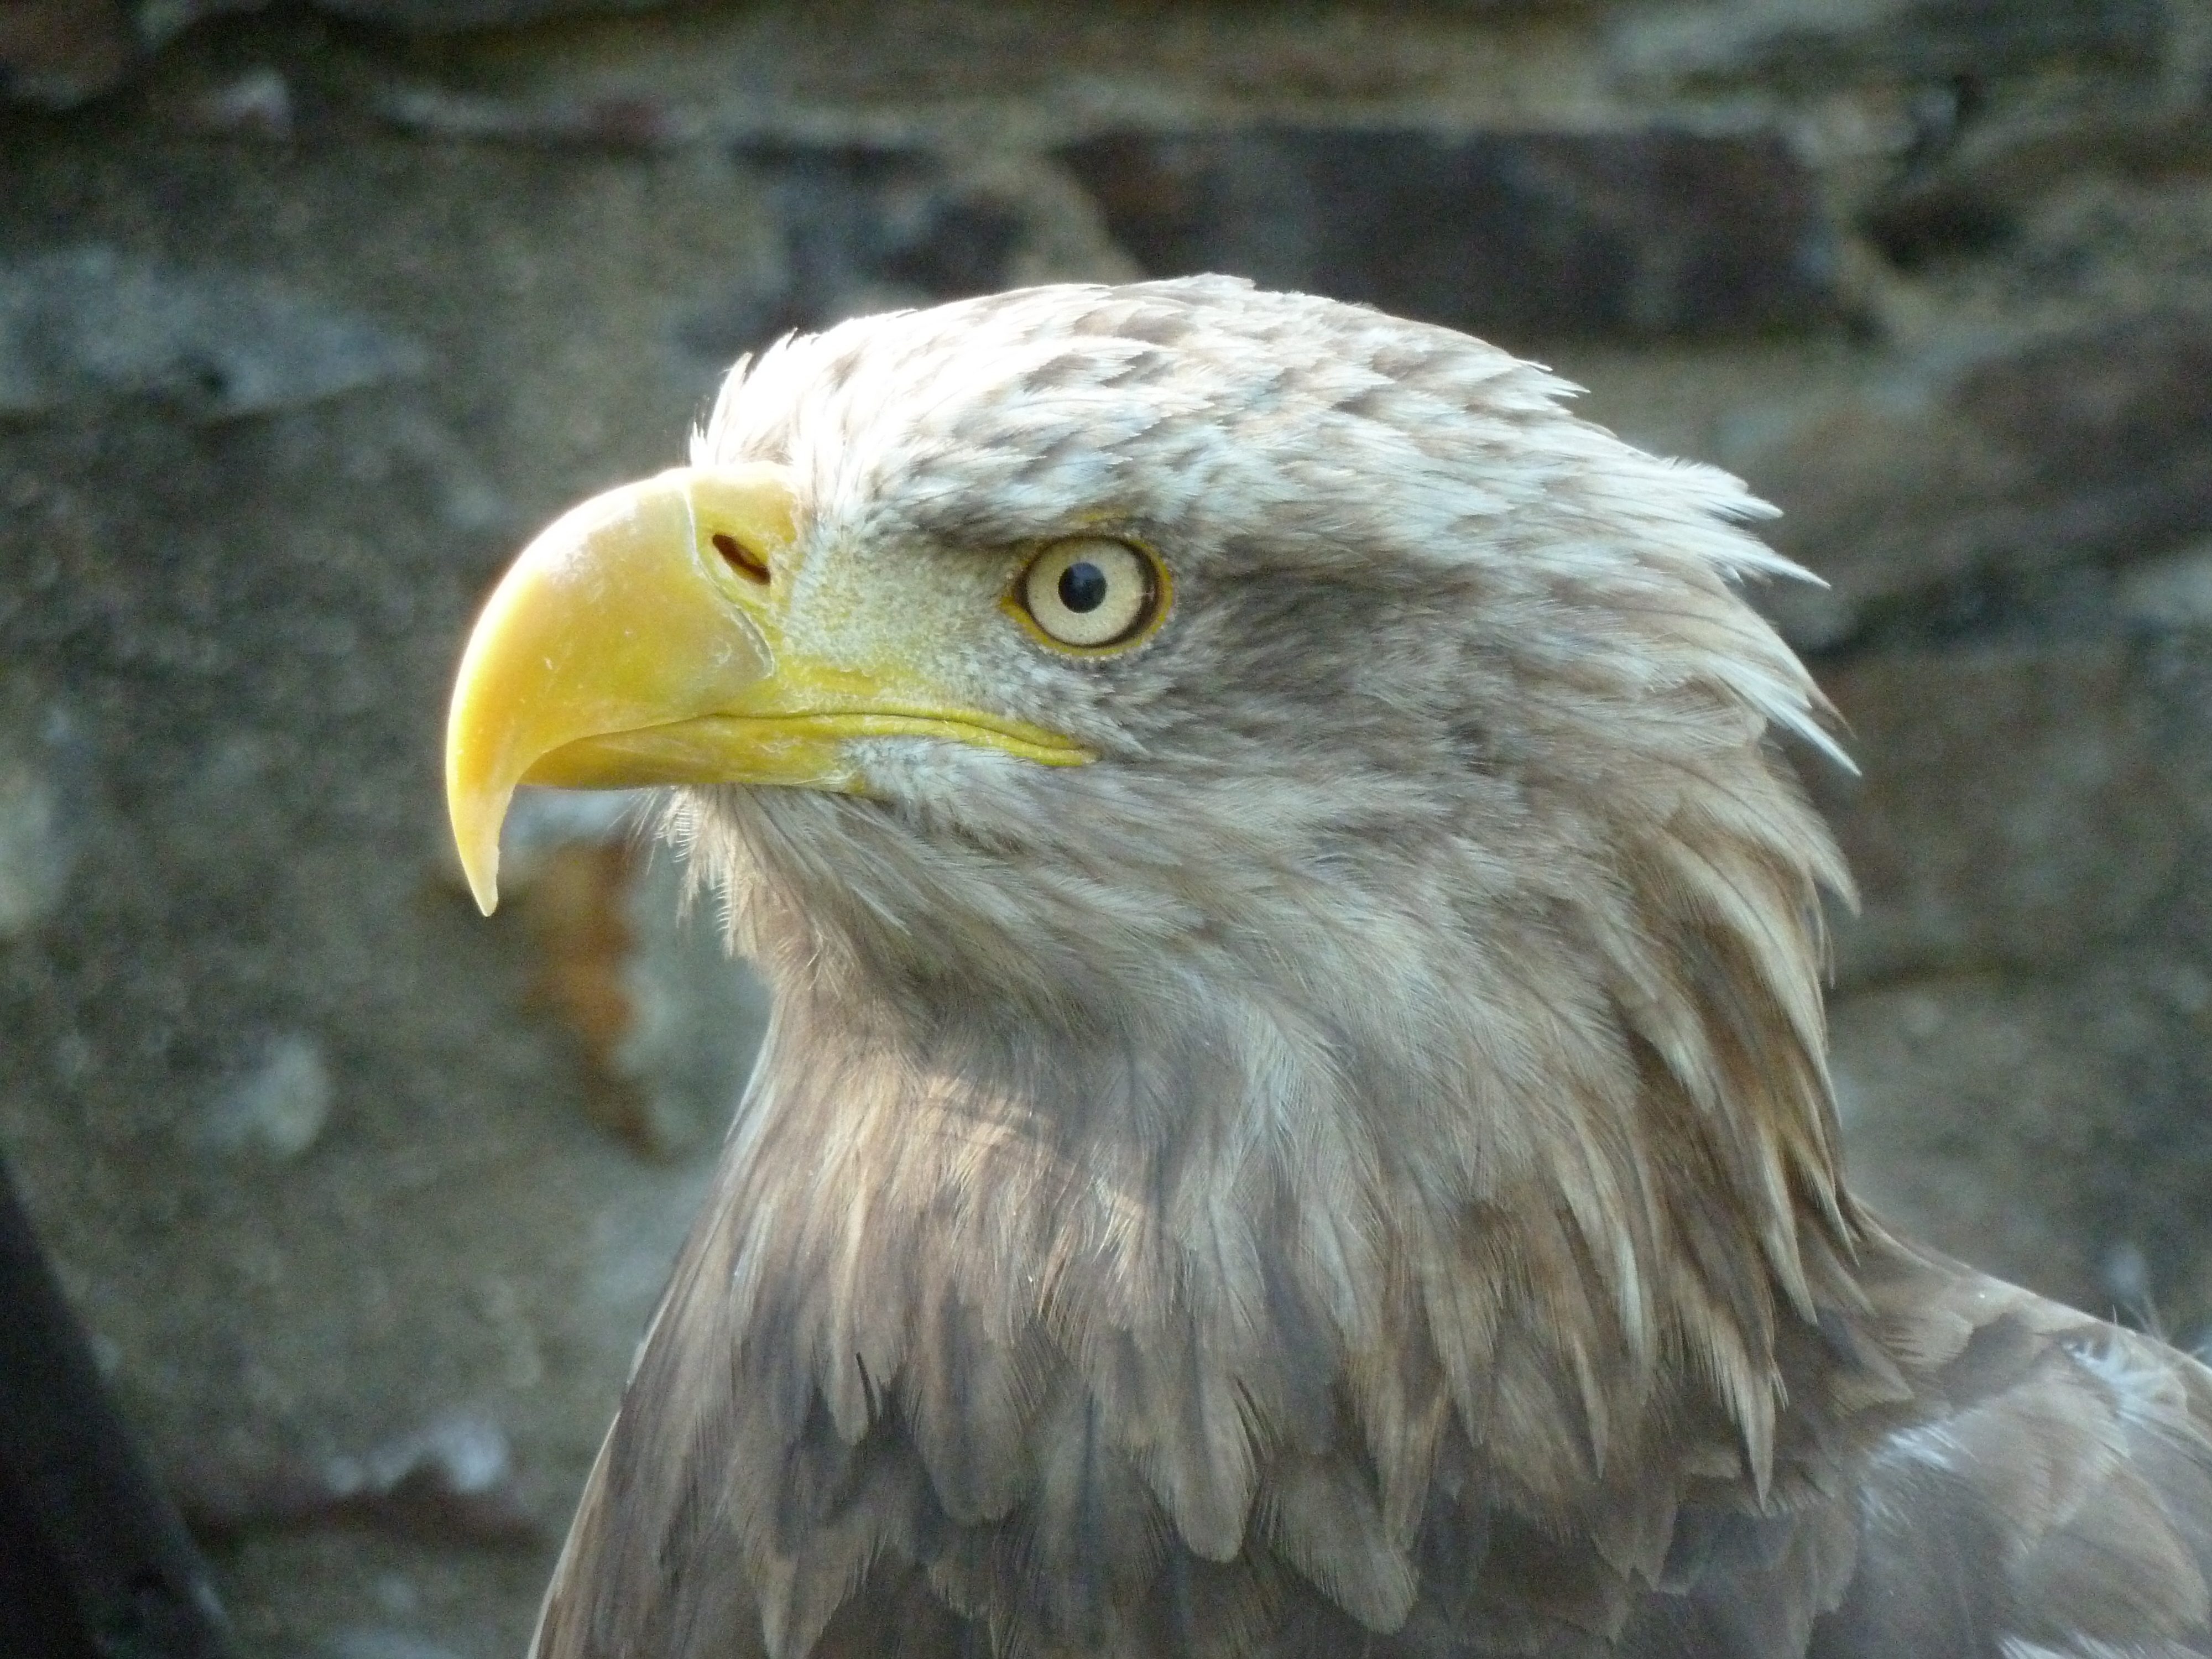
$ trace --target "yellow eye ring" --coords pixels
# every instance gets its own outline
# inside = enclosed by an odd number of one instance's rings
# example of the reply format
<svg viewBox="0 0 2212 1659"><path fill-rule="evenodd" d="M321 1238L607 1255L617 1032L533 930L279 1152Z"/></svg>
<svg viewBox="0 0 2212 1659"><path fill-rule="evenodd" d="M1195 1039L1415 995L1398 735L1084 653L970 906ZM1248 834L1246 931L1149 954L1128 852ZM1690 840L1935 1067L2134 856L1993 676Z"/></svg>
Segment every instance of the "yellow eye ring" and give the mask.
<svg viewBox="0 0 2212 1659"><path fill-rule="evenodd" d="M1006 605L1038 640L1056 650L1078 654L1105 654L1127 648L1147 635L1164 614L1170 589L1165 569L1149 550L1115 538L1085 536L1056 540L1039 551L1015 580Z"/></svg>

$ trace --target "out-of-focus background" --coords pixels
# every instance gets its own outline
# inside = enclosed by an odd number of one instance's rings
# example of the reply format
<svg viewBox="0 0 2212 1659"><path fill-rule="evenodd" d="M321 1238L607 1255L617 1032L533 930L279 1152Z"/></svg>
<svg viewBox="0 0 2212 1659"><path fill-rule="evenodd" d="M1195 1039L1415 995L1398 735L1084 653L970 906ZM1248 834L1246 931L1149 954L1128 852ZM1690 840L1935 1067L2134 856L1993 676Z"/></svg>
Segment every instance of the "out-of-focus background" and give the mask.
<svg viewBox="0 0 2212 1659"><path fill-rule="evenodd" d="M520 1651L560 1532L745 1068L763 1010L625 802L536 800L518 818L509 906L478 920L446 853L437 775L443 695L464 627L507 555L575 497L672 462L731 359L787 328L1032 281L1229 270L1468 327L1589 386L1586 412L1649 447L1719 462L1787 509L1773 537L1830 583L1769 599L1846 717L1863 778L1818 777L1866 890L1838 933L1835 1062L1861 1188L1900 1220L1957 1253L2072 1301L2197 1340L2212 1319L2212 0L1795 0L1364 5L859 0L655 6L647 0L7 0L0 5L0 1142L116 1395L211 1555L246 1653L335 1659L488 1659Z"/></svg>

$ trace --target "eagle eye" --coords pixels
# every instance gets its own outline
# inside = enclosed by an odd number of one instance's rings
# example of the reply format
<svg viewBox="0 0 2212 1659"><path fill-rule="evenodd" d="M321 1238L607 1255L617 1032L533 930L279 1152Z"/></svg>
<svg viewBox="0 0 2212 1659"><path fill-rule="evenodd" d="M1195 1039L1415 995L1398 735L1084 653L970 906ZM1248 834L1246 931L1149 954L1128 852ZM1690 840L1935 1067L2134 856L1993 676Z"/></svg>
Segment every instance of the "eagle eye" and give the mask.
<svg viewBox="0 0 2212 1659"><path fill-rule="evenodd" d="M1018 577L1011 597L1018 612L1048 643L1086 653L1127 647L1146 635L1162 613L1166 586L1164 573L1150 554L1121 540L1080 536L1053 543L1039 552Z"/></svg>

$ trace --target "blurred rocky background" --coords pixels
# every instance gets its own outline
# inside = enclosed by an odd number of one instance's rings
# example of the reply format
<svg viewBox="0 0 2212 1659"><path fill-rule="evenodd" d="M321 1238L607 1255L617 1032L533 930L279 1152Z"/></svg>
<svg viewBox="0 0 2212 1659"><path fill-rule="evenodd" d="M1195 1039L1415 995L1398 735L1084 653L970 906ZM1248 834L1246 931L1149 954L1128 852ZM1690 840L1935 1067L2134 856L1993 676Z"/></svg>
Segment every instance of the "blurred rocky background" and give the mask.
<svg viewBox="0 0 2212 1659"><path fill-rule="evenodd" d="M783 329L1029 281L1227 269L1449 322L1553 363L1590 388L1587 412L1644 444L1721 463L1787 509L1774 533L1830 585L1770 599L1846 716L1863 775L1816 779L1865 885L1862 914L1837 922L1836 1067L1863 1189L1923 1235L2056 1295L2201 1341L2212 1320L2212 0L1474 0L1421 5L787 0L729 5L532 0L0 0L0 1141L116 1393L211 1553L245 1652L333 1659L488 1659L520 1651L556 1540L743 1074L764 1012L637 803L540 799L517 816L513 904L479 921L447 863L436 775L442 697L464 625L507 555L573 498L672 460L727 362Z"/></svg>

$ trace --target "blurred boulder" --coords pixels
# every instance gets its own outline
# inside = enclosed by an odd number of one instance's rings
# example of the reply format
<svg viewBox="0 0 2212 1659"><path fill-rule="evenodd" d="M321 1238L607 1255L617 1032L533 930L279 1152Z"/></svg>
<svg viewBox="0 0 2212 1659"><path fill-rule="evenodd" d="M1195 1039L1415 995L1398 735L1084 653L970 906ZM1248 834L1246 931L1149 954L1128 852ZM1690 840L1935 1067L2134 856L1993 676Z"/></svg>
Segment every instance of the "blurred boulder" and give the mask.
<svg viewBox="0 0 2212 1659"><path fill-rule="evenodd" d="M120 0L21 0L0 9L0 99L68 109L118 83L138 57L143 47L130 14Z"/></svg>
<svg viewBox="0 0 2212 1659"><path fill-rule="evenodd" d="M1941 976L1840 1000L1833 1011L1833 1065L1856 1191L1889 1221L1954 1255L2097 1313L2164 1327L2183 1341L2201 1340L2212 1320L2212 1250L2202 1219L2212 1206L2212 1146L2198 1122L2212 1080L2212 977L2197 961L2159 951L2078 959L2065 975Z"/></svg>
<svg viewBox="0 0 2212 1659"><path fill-rule="evenodd" d="M2126 623L2150 629L2199 629L2212 627L2212 536L2195 540L2163 556L2130 566L2116 585L2114 611Z"/></svg>
<svg viewBox="0 0 2212 1659"><path fill-rule="evenodd" d="M2031 968L2056 973L2145 927L2185 879L2212 884L2212 865L2198 873L2212 821L2212 713L2180 684L2166 649L2114 636L2065 645L1984 644L1966 650L1887 653L1832 666L1821 677L1844 722L1844 741L1863 771L1853 780L1821 768L1810 774L1862 890L1862 911L1838 932L1838 977L1846 986L1931 972Z"/></svg>
<svg viewBox="0 0 2212 1659"><path fill-rule="evenodd" d="M106 110L16 120L0 193L12 410L0 416L0 660L9 690L0 723L9 834L46 862L0 941L0 1141L119 1398L159 1468L209 1463L234 1487L402 1443L417 1425L455 1414L496 1424L556 1522L594 1455L639 1334L703 1185L713 1123L650 1159L594 1122L596 1081L558 1022L532 1012L542 951L526 921L483 918L434 877L442 707L464 629L503 561L540 521L594 488L668 464L714 381L675 331L727 270L752 268L764 216L748 173L717 157L640 160L360 137L308 144L177 134ZM551 1546L300 1529L250 1502L216 1566L249 1655L315 1653L345 1629L403 1629L475 1659L520 1650ZM375 1587L394 1573L423 1586L419 1613L385 1613Z"/></svg>
<svg viewBox="0 0 2212 1659"><path fill-rule="evenodd" d="M725 1128L750 1071L769 1018L766 991L750 969L727 952L716 896L691 892L674 852L652 847L642 827L633 825L626 834L579 838L544 849L516 897L517 908L538 941L540 961L534 995L570 1032L586 1059L592 1117L640 1152L659 1159L695 1154L714 1145Z"/></svg>
<svg viewBox="0 0 2212 1659"><path fill-rule="evenodd" d="M668 5L672 0L311 0L317 9L331 15L422 34L434 34L478 29L511 27L551 19L598 14L647 11Z"/></svg>
<svg viewBox="0 0 2212 1659"><path fill-rule="evenodd" d="M1112 132L1062 149L1059 158L1100 200L1112 235L1150 275L1224 270L1250 276L1265 286L1316 291L1512 342L1563 335L1714 337L1826 326L1838 318L1836 252L1809 174L1779 138L1659 130L1595 133L1492 133L1452 139L1430 131L1258 126L1218 133Z"/></svg>
<svg viewBox="0 0 2212 1659"><path fill-rule="evenodd" d="M68 712L27 677L0 672L0 941L27 933L52 915L63 902L79 852L82 759Z"/></svg>
<svg viewBox="0 0 2212 1659"><path fill-rule="evenodd" d="M465 1659L453 1648L415 1634L384 1626L351 1626L331 1638L327 1649L330 1659Z"/></svg>
<svg viewBox="0 0 2212 1659"><path fill-rule="evenodd" d="M211 270L185 271L93 245L0 260L0 416L41 414L123 399L150 401L198 419L228 419L300 406L422 371L424 360L421 346L362 317L337 311L262 276Z"/></svg>
<svg viewBox="0 0 2212 1659"><path fill-rule="evenodd" d="M0 105L10 100L65 110L114 88L169 40L210 16L262 10L270 0L10 0L0 7ZM422 35L513 27L563 16L649 10L669 3L671 0L308 0L318 11L332 17Z"/></svg>
<svg viewBox="0 0 2212 1659"><path fill-rule="evenodd" d="M976 182L952 178L940 161L925 151L860 145L747 145L736 151L764 185L780 240L775 256L748 281L732 287L682 325L684 344L707 360L723 365L787 331L825 326L850 315L973 295L1008 286L1019 254L1036 233L1022 204Z"/></svg>
<svg viewBox="0 0 2212 1659"><path fill-rule="evenodd" d="M1825 580L1825 589L1777 588L1768 597L1786 632L1801 645L1834 646L1899 611L1926 606L1939 593L2057 568L2141 558L2212 531L2212 311L2162 308L1996 343L1969 341L1925 353L1885 374L1774 416L1760 436L1747 422L1728 461L1784 512L1765 535Z"/></svg>
<svg viewBox="0 0 2212 1659"><path fill-rule="evenodd" d="M1737 3L1676 6L1630 16L1613 33L1611 56L1617 72L1638 81L1681 87L1712 87L1757 82L1799 90L1825 89L1856 80L1938 80L1956 76L1999 76L2060 61L2085 59L2138 69L2155 66L2172 18L2160 0L1741 0Z"/></svg>
<svg viewBox="0 0 2212 1659"><path fill-rule="evenodd" d="M226 1080L191 1127L188 1139L204 1149L230 1155L257 1155L282 1160L297 1158L310 1149L324 1129L332 1106L334 1085L322 1048L310 1035L297 1031L279 1034L258 1042L246 1065Z"/></svg>
<svg viewBox="0 0 2212 1659"><path fill-rule="evenodd" d="M171 1483L195 1532L218 1542L234 1542L247 1533L264 1529L362 1528L441 1543L518 1549L544 1544L545 1531L507 1431L481 1412L448 1411L362 1452L339 1451L315 1459L293 1450L265 1452L252 1461L220 1462L187 1455L171 1469Z"/></svg>
<svg viewBox="0 0 2212 1659"><path fill-rule="evenodd" d="M2086 110L2058 104L1996 118L1946 122L1941 138L1908 152L1897 173L1871 191L1858 210L1859 222L1870 240L1892 263L1908 272L2001 249L2016 239L2044 199L2084 179L2118 179L2150 185L2184 180L2212 167L2212 111L2201 98L2146 98L2140 94ZM1945 94L1964 105L1978 103L1980 95L1954 92Z"/></svg>

